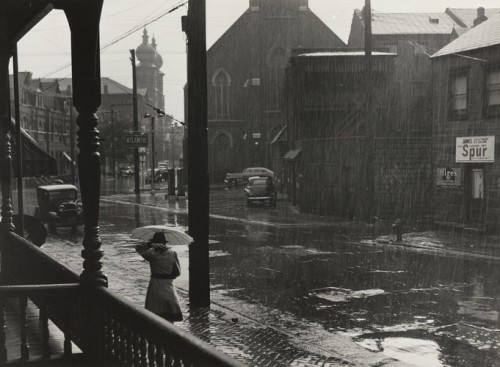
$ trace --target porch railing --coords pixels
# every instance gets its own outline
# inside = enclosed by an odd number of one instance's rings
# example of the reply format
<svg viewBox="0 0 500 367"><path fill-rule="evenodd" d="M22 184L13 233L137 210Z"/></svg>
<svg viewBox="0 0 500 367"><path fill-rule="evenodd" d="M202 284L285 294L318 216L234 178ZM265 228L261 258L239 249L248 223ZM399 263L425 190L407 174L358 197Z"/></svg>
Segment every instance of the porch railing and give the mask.
<svg viewBox="0 0 500 367"><path fill-rule="evenodd" d="M90 362L131 366L239 366L240 363L218 351L206 343L181 330L159 317L102 287L87 287L79 284L78 275L38 248L15 234L0 231L2 278L4 286L0 287L0 302L7 296L20 297L23 306L28 296L41 311L43 324L49 319L65 334L65 354L70 352L71 342L75 343L83 352L84 359ZM4 334L0 334L0 359L5 348ZM0 312L0 324L4 314Z"/></svg>

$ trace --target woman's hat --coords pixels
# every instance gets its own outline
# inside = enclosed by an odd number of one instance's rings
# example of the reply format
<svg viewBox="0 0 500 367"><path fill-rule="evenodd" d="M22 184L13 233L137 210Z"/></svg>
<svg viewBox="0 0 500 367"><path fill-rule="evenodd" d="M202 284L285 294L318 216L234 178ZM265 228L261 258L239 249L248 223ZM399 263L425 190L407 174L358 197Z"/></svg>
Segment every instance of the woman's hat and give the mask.
<svg viewBox="0 0 500 367"><path fill-rule="evenodd" d="M151 240L152 243L162 243L164 244L168 242L165 237L165 235L161 232L156 232Z"/></svg>

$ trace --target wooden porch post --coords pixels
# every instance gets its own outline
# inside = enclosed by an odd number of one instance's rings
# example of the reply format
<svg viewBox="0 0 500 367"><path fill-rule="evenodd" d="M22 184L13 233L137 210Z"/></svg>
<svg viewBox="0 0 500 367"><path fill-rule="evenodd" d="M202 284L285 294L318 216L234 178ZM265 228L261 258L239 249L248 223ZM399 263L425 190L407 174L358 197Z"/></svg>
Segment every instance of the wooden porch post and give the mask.
<svg viewBox="0 0 500 367"><path fill-rule="evenodd" d="M107 286L107 277L102 271L102 260L103 253L99 231L100 175L101 169L100 155L98 151L99 145L99 132L97 128L98 120L96 112L101 102L100 79L100 63L99 24L102 5L102 1L78 2L64 9L71 29L72 67L73 89L73 103L79 115L76 120L78 127L78 164L84 219L84 235L82 256L84 260L83 265L83 271L80 277L82 283L91 286Z"/></svg>
<svg viewBox="0 0 500 367"><path fill-rule="evenodd" d="M83 347L84 356L87 361L98 363L102 361L104 342L104 324L103 315L98 305L93 302L87 291L100 286L108 287L107 277L102 270L102 263L103 251L101 247L102 242L99 233L99 215L101 164L99 151L99 132L97 128L98 120L96 113L101 102L100 79L100 61L99 24L102 5L102 0L95 1L77 2L64 7L71 31L73 94L73 103L78 113L76 120L79 152L77 156L84 220L84 233L82 254L83 260L83 271L80 277L80 281L84 286L81 300L83 308L84 316L82 325Z"/></svg>

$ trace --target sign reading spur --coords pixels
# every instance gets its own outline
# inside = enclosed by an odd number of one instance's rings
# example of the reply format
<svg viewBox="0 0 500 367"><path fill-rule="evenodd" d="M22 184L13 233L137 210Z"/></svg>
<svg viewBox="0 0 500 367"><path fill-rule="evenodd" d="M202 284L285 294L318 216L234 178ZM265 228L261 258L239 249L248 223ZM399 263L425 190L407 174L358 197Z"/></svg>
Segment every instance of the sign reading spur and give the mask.
<svg viewBox="0 0 500 367"><path fill-rule="evenodd" d="M494 162L495 136L475 136L471 137L456 137L456 162L459 163Z"/></svg>

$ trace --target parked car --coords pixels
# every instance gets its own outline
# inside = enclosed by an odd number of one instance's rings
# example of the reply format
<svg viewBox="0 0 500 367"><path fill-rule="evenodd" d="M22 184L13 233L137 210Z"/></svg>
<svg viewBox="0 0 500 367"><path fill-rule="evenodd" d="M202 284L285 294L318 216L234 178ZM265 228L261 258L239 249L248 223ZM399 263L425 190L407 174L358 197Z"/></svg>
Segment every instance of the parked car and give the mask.
<svg viewBox="0 0 500 367"><path fill-rule="evenodd" d="M78 199L78 191L76 186L67 184L56 184L54 185L45 185L37 187L37 195L38 207L36 208L34 216L43 223L48 223L49 232L56 233L58 227L70 227L75 231L77 226L83 224L83 209L82 204Z"/></svg>
<svg viewBox="0 0 500 367"><path fill-rule="evenodd" d="M262 177L251 177L248 179L248 183L245 188L246 198L246 202L248 206L258 202L264 203L268 203L270 207L275 208L276 204L277 194L274 185L272 177Z"/></svg>
<svg viewBox="0 0 500 367"><path fill-rule="evenodd" d="M225 182L227 186L238 186L236 185L247 183L249 178L254 176L269 177L274 177L274 172L264 167L250 167L245 169L244 169L242 173L227 173L226 175Z"/></svg>
<svg viewBox="0 0 500 367"><path fill-rule="evenodd" d="M168 170L165 168L155 168L154 172L155 178L155 183L163 182L168 180ZM151 171L149 168L148 171L146 178L146 184L151 184Z"/></svg>
<svg viewBox="0 0 500 367"><path fill-rule="evenodd" d="M124 177L133 176L134 174L134 170L132 167L128 166L122 166L124 167L119 167L118 174L119 177Z"/></svg>

